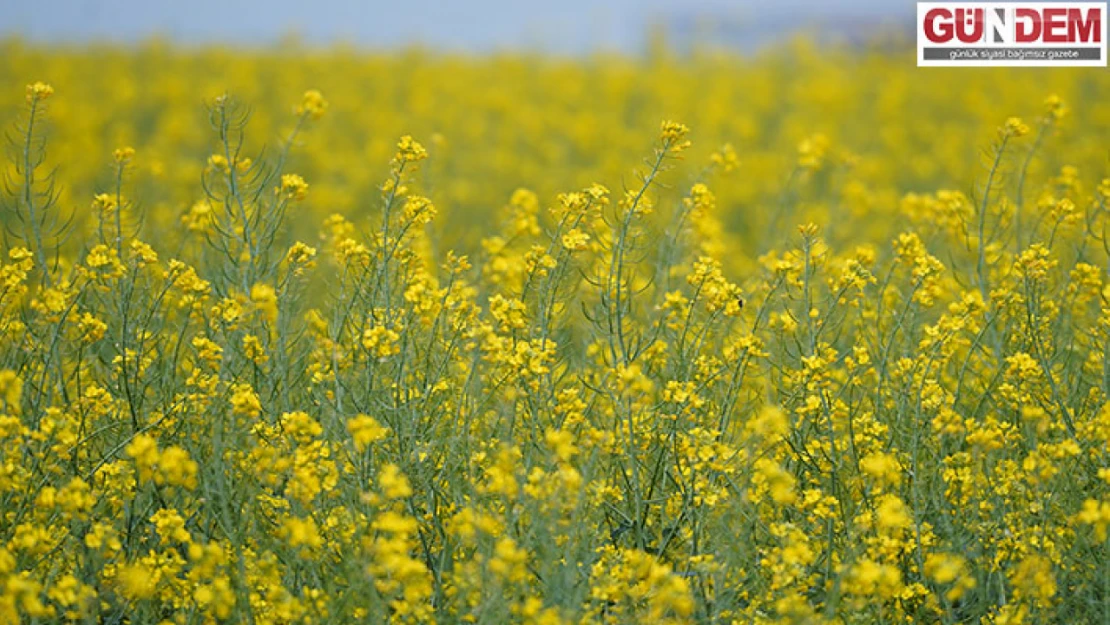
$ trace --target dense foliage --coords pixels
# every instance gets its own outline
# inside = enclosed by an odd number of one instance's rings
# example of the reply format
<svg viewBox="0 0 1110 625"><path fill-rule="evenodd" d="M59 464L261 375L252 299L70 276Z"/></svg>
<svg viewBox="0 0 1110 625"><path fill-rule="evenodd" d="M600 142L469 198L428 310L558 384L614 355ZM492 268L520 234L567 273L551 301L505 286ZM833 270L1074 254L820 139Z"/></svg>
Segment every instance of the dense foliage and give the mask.
<svg viewBox="0 0 1110 625"><path fill-rule="evenodd" d="M0 291L0 622L177 623L519 622L536 623L1085 623L1110 619L1110 212L1110 80L1104 70L918 70L904 49L819 51L801 42L751 58L709 55L559 60L528 56L456 57L417 52L183 50L171 47L48 49L0 43L0 118L8 127L9 157L4 165Z"/></svg>

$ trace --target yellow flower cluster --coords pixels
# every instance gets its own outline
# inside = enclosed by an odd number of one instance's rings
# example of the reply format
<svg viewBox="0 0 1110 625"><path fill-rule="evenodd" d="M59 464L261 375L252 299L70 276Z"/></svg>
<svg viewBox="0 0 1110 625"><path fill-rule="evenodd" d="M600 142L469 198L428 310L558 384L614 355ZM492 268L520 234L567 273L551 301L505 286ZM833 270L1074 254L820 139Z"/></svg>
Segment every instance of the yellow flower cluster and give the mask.
<svg viewBox="0 0 1110 625"><path fill-rule="evenodd" d="M1079 623L1104 621L1110 541L1110 180L1105 173L1110 84L1082 71L1052 71L1025 82L1010 72L918 71L901 56L791 43L752 60L713 53L572 61L510 55L464 58L437 54L180 49L153 41L136 49L56 49L0 42L1 118L16 145L5 173L0 289L0 622L291 623Z"/></svg>

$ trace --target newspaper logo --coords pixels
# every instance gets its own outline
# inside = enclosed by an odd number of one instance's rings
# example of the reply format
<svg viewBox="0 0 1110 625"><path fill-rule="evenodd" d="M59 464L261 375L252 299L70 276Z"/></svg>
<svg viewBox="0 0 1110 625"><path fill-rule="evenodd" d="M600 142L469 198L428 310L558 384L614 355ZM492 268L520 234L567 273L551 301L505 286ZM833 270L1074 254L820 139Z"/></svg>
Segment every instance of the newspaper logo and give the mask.
<svg viewBox="0 0 1110 625"><path fill-rule="evenodd" d="M918 66L1100 66L1107 67L1107 2L918 2L917 7L917 32Z"/></svg>

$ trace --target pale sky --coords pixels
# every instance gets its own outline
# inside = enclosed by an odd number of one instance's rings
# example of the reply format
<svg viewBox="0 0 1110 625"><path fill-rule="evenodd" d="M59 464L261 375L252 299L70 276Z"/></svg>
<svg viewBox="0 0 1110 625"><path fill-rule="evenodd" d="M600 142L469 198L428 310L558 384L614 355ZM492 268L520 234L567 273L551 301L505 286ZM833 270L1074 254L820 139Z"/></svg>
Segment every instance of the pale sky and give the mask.
<svg viewBox="0 0 1110 625"><path fill-rule="evenodd" d="M345 42L368 48L392 48L421 44L445 49L478 52L502 49L534 49L569 54L600 49L633 52L642 48L649 26L662 23L680 33L713 29L731 42L747 45L814 24L827 24L831 31L844 30L854 33L880 23L908 23L913 17L915 3L904 0L853 0L842 2L815 0L562 0L539 3L523 0L189 0L1 0L0 36L15 34L35 41L76 43L94 40L133 42L158 34L186 43L216 42L255 45L271 43L293 31L312 44Z"/></svg>

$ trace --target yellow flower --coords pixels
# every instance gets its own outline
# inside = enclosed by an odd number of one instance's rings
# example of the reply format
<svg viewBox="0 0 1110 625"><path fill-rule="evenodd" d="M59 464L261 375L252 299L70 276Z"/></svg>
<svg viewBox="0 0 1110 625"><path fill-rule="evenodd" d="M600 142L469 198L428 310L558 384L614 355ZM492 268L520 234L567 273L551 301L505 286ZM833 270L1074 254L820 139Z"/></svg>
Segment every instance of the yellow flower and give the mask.
<svg viewBox="0 0 1110 625"><path fill-rule="evenodd" d="M778 463L769 458L761 458L754 463L755 475L753 479L753 484L766 490L773 502L779 505L790 505L794 503L797 496L795 490L796 479Z"/></svg>
<svg viewBox="0 0 1110 625"><path fill-rule="evenodd" d="M502 537L497 542L494 549L494 555L490 560L488 565L491 572L500 577L508 583L516 583L525 581L528 576L527 566L528 555L526 551L522 549L509 537Z"/></svg>
<svg viewBox="0 0 1110 625"><path fill-rule="evenodd" d="M208 157L207 165L209 170L219 171L226 174L230 172L230 166L228 160L225 155L219 154L213 154Z"/></svg>
<svg viewBox="0 0 1110 625"><path fill-rule="evenodd" d="M278 192L287 199L301 201L307 196L309 185L300 175L294 174L283 174L281 177L281 183Z"/></svg>
<svg viewBox="0 0 1110 625"><path fill-rule="evenodd" d="M383 466L379 472L378 481L380 487L384 495L389 499L403 499L411 496L413 492L408 480L402 472L399 467L392 463L388 463Z"/></svg>
<svg viewBox="0 0 1110 625"><path fill-rule="evenodd" d="M310 517L303 518L289 517L283 522L280 533L290 546L297 548L303 548L310 551L320 548L324 543L324 539L320 536L316 522Z"/></svg>
<svg viewBox="0 0 1110 625"><path fill-rule="evenodd" d="M544 434L544 440L547 445L561 461L568 462L578 453L578 449L575 444L575 438L572 432L565 430L557 430L549 427Z"/></svg>
<svg viewBox="0 0 1110 625"><path fill-rule="evenodd" d="M436 212L435 207L429 199L425 197L416 195L412 195L407 198L403 208L403 214L406 221L419 225L425 225L431 222L435 218Z"/></svg>
<svg viewBox="0 0 1110 625"><path fill-rule="evenodd" d="M427 152L423 146L408 135L401 137L397 145L397 152L394 158L399 164L422 161L427 157Z"/></svg>
<svg viewBox="0 0 1110 625"><path fill-rule="evenodd" d="M903 584L900 571L896 566L880 563L870 559L864 559L854 564L850 569L846 583L846 591L857 596L873 597L883 600L889 600L898 597L902 590Z"/></svg>
<svg viewBox="0 0 1110 625"><path fill-rule="evenodd" d="M1006 121L1003 127L999 129L1000 136L1004 138L1015 137L1021 137L1027 135L1031 129L1019 118L1015 117L1009 117Z"/></svg>
<svg viewBox="0 0 1110 625"><path fill-rule="evenodd" d="M215 578L211 583L199 584L193 594L193 598L201 608L206 610L216 618L222 620L229 618L236 604L236 595L229 579L222 575Z"/></svg>
<svg viewBox="0 0 1110 625"><path fill-rule="evenodd" d="M198 464L191 458L186 450L176 445L171 445L162 452L159 459L159 474L157 480L160 484L164 484L172 486L179 486L189 490L195 489L197 485Z"/></svg>
<svg viewBox="0 0 1110 625"><path fill-rule="evenodd" d="M276 292L272 285L262 283L258 283L253 286L250 293L250 298L256 310L260 312L262 317L270 323L276 323L278 315L278 297Z"/></svg>
<svg viewBox="0 0 1110 625"><path fill-rule="evenodd" d="M975 579L967 574L967 560L960 555L941 553L933 553L926 557L924 571L927 576L939 585L952 585L945 594L945 598L951 602L959 600L966 592L978 586Z"/></svg>
<svg viewBox="0 0 1110 625"><path fill-rule="evenodd" d="M297 267L298 272L304 268L312 266L317 253L317 249L298 241L292 245L286 254L286 262Z"/></svg>
<svg viewBox="0 0 1110 625"><path fill-rule="evenodd" d="M400 345L401 335L396 329L387 328L383 326L370 326L363 333L361 342L362 346L377 358L383 359L400 353L401 349Z"/></svg>
<svg viewBox="0 0 1110 625"><path fill-rule="evenodd" d="M876 524L880 530L891 533L900 531L909 527L912 523L910 512L903 501L895 495L887 494L879 497L876 507Z"/></svg>
<svg viewBox="0 0 1110 625"><path fill-rule="evenodd" d="M1092 499L1088 499L1084 501L1082 509L1076 516L1076 520L1081 523L1093 526L1096 539L1100 542L1106 542L1108 534L1108 527L1110 527L1110 502Z"/></svg>
<svg viewBox="0 0 1110 625"><path fill-rule="evenodd" d="M18 413L20 409L20 404L22 396L23 382L16 372L9 369L0 370L0 397L4 402L6 410L13 413Z"/></svg>
<svg viewBox="0 0 1110 625"><path fill-rule="evenodd" d="M301 411L283 413L280 418L280 423L285 434L293 439L298 443L304 445L308 445L324 431L320 423L311 417L308 413Z"/></svg>
<svg viewBox="0 0 1110 625"><path fill-rule="evenodd" d="M860 459L861 471L873 478L880 487L890 487L897 486L901 480L902 469L895 456L882 452L875 452Z"/></svg>
<svg viewBox="0 0 1110 625"><path fill-rule="evenodd" d="M154 438L146 434L138 434L128 443L124 450L126 454L134 460L139 476L141 480L152 480L159 458L159 452L157 443Z"/></svg>
<svg viewBox="0 0 1110 625"><path fill-rule="evenodd" d="M116 197L113 195L105 193L101 193L94 196L92 204L92 210L104 216L112 214L117 207Z"/></svg>
<svg viewBox="0 0 1110 625"><path fill-rule="evenodd" d="M162 509L157 512L150 518L151 522L155 524L158 534L162 540L167 542L192 543L192 537L185 527L185 520L175 509Z"/></svg>
<svg viewBox="0 0 1110 625"><path fill-rule="evenodd" d="M357 449L361 452L371 445L385 438L389 434L389 429L379 424L378 421L368 415L360 414L348 420L347 424L347 428Z"/></svg>
<svg viewBox="0 0 1110 625"><path fill-rule="evenodd" d="M802 140L799 144L797 149L798 153L798 167L808 170L819 170L825 165L830 147L830 142L826 135L818 133L810 136Z"/></svg>
<svg viewBox="0 0 1110 625"><path fill-rule="evenodd" d="M314 119L320 119L324 114L328 107L328 103L318 90L309 90L304 93L301 104L297 107L296 112L299 115L306 115Z"/></svg>
<svg viewBox="0 0 1110 625"><path fill-rule="evenodd" d="M517 330L525 328L527 323L526 316L526 308L524 303L516 299L509 299L497 294L492 297L489 303L491 315L498 321L502 330L505 331Z"/></svg>
<svg viewBox="0 0 1110 625"><path fill-rule="evenodd" d="M689 141L682 141L689 132L689 128L683 124L670 120L664 120L661 124L660 139L674 151L680 151L689 145Z"/></svg>
<svg viewBox="0 0 1110 625"><path fill-rule="evenodd" d="M257 336L248 334L243 337L242 342L243 351L247 358L251 360L254 364L261 366L269 360L261 340Z"/></svg>
<svg viewBox="0 0 1110 625"><path fill-rule="evenodd" d="M54 94L54 90L51 85L41 82L36 82L26 86L26 97L28 102L32 103L48 99Z"/></svg>
<svg viewBox="0 0 1110 625"><path fill-rule="evenodd" d="M1057 587L1056 580L1052 570L1052 563L1042 555L1032 554L1024 558L1011 568L1008 574L1014 586L1015 598L1019 600L1029 599L1038 605L1046 605L1056 593Z"/></svg>
<svg viewBox="0 0 1110 625"><path fill-rule="evenodd" d="M1050 121L1057 121L1064 117L1067 113L1067 107L1059 95L1055 94L1051 94L1044 100L1044 108L1046 119Z"/></svg>
<svg viewBox="0 0 1110 625"><path fill-rule="evenodd" d="M113 151L113 157L116 162L121 165L124 165L130 162L133 158L136 152L134 148L129 146L118 148Z"/></svg>
<svg viewBox="0 0 1110 625"><path fill-rule="evenodd" d="M121 593L130 600L139 601L152 598L158 590L158 578L153 570L143 562L135 562L121 567L116 577Z"/></svg>
<svg viewBox="0 0 1110 625"><path fill-rule="evenodd" d="M74 477L69 483L57 492L56 501L57 505L70 515L80 519L85 519L96 503L96 499L89 484L79 477Z"/></svg>
<svg viewBox="0 0 1110 625"><path fill-rule="evenodd" d="M233 413L250 417L255 419L261 415L262 407L259 398L251 386L244 383L239 383L231 385L231 392L230 401Z"/></svg>
<svg viewBox="0 0 1110 625"><path fill-rule="evenodd" d="M586 249L591 237L581 230L575 228L568 231L561 237L560 241L564 247L571 251L581 251Z"/></svg>

